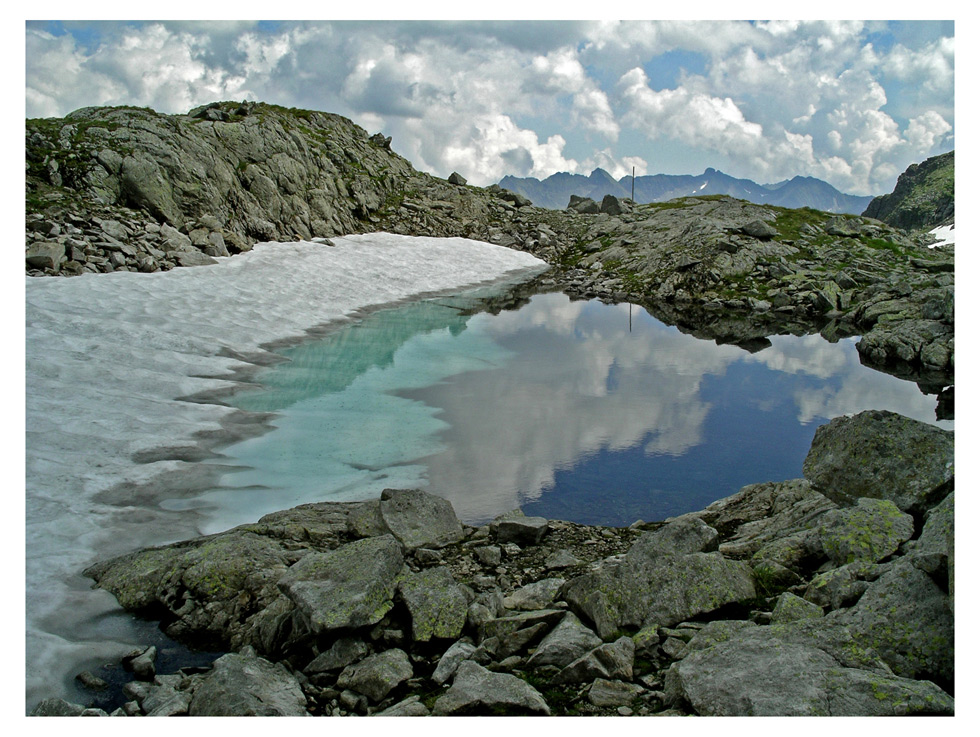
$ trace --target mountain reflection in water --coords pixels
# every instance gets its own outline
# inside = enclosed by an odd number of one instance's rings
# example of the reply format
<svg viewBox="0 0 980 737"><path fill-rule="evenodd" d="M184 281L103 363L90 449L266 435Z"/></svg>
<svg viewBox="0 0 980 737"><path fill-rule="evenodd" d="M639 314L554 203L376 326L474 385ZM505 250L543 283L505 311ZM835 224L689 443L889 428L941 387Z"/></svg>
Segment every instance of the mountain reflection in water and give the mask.
<svg viewBox="0 0 980 737"><path fill-rule="evenodd" d="M425 488L450 500L461 520L478 523L520 506L526 513L593 524L627 525L638 519L653 520L696 510L751 483L797 478L817 426L836 416L875 407L952 428L952 422L935 423L935 399L922 394L916 385L861 366L852 339L830 344L819 336L773 336L772 346L756 353L695 338L664 325L636 306L577 301L555 293L536 295L518 310L471 314L472 301L463 298L428 301L374 313L355 326L282 352L290 359L257 377L264 389L239 395L234 403L244 409L278 412L272 432L228 447L220 462L240 469L225 475L222 486L192 500L173 501L172 508L195 508L209 519L204 532L217 531L302 502L375 498L383 488Z"/></svg>

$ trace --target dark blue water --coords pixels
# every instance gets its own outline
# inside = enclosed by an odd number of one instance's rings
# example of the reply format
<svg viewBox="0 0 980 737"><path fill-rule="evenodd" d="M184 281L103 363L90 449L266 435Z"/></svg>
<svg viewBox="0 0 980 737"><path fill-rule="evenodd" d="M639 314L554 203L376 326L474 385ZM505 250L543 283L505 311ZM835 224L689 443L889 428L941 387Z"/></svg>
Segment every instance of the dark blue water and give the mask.
<svg viewBox="0 0 980 737"><path fill-rule="evenodd" d="M425 488L450 500L463 521L480 523L519 506L528 514L595 524L627 525L639 519L655 520L699 509L747 484L797 478L817 426L836 416L871 408L890 410L933 423L935 399L921 394L915 385L861 366L852 339L831 344L819 337L775 336L770 347L757 353L694 338L656 320L638 307L568 300L563 294L540 294L518 310L472 314L473 298L431 300L375 313L353 327L282 352L289 360L258 377L266 388L236 397L239 407L278 412L271 432L228 448L222 462L240 469L226 475L220 487L173 508L197 508L211 517L206 532L252 521L263 514L305 502L373 498L385 488Z"/></svg>

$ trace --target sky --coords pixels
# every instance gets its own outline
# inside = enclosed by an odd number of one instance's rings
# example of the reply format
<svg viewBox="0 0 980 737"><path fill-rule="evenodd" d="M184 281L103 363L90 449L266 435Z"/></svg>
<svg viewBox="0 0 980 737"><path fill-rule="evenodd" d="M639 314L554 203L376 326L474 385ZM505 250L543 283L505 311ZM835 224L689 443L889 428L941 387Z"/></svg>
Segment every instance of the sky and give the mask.
<svg viewBox="0 0 980 737"><path fill-rule="evenodd" d="M851 194L889 193L906 166L954 148L954 21L486 21L41 21L26 21L26 117L59 117L87 105L136 105L181 114L201 104L221 100L254 100L345 115L369 131L392 136L392 148L421 170L446 178L453 170L482 187L507 175L545 177L557 172L588 173L600 166L617 178L630 174L698 174L708 167L768 184L801 175L818 177Z"/></svg>

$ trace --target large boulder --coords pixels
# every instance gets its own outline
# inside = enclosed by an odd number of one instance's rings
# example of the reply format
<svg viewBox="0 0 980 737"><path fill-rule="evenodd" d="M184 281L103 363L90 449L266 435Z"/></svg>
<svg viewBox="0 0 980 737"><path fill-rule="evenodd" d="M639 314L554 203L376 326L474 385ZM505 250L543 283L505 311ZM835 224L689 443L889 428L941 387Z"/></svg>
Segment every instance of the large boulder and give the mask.
<svg viewBox="0 0 980 737"><path fill-rule="evenodd" d="M942 684L951 683L954 675L954 622L946 594L928 574L907 560L899 560L871 584L854 606L833 612L825 618L836 626L849 631L857 642L877 653L896 675L908 678L929 679Z"/></svg>
<svg viewBox="0 0 980 737"><path fill-rule="evenodd" d="M581 622L575 614L568 612L557 626L545 636L527 662L529 668L538 668L551 665L562 669L602 644L602 640Z"/></svg>
<svg viewBox="0 0 980 737"><path fill-rule="evenodd" d="M816 537L825 554L837 566L859 561L877 563L895 552L901 544L910 539L914 532L914 521L911 515L901 512L891 500L860 498L854 507L832 510L820 517Z"/></svg>
<svg viewBox="0 0 980 737"><path fill-rule="evenodd" d="M283 666L249 654L229 653L216 660L210 673L204 676L194 690L188 711L190 716L307 716L306 699L296 678Z"/></svg>
<svg viewBox="0 0 980 737"><path fill-rule="evenodd" d="M563 589L563 595L574 611L592 622L602 639L607 639L623 627L636 627L652 623L667 627L696 615L755 595L750 569L743 563L725 560L719 554L706 552L718 549L718 533L698 517L684 516L640 537L620 562L571 580ZM686 586L682 576L693 575L705 577L697 589ZM738 581L734 590L730 584Z"/></svg>
<svg viewBox="0 0 980 737"><path fill-rule="evenodd" d="M811 448L804 462L804 476L822 493L841 505L855 505L859 498L890 499L904 512L923 513L941 500L951 490L954 473L954 433L891 412L871 410L853 416L836 418L817 429Z"/></svg>
<svg viewBox="0 0 980 737"><path fill-rule="evenodd" d="M602 644L565 666L551 681L556 684L589 682L597 678L632 681L635 649L634 641L630 637L624 636L611 643Z"/></svg>
<svg viewBox="0 0 980 737"><path fill-rule="evenodd" d="M696 638L689 644L685 657L671 666L664 682L669 704L678 707L690 707L695 713L705 716L862 716L915 714L952 714L954 705L951 697L931 682L910 680L893 675L885 668L855 661L849 650L860 650L854 641L847 641L846 632L838 633L835 643L799 625L730 629L724 637Z"/></svg>
<svg viewBox="0 0 980 737"><path fill-rule="evenodd" d="M382 521L390 533L408 550L420 548L438 548L458 542L464 538L462 527L449 501L420 490L405 490L387 489L382 492L379 510Z"/></svg>
<svg viewBox="0 0 980 737"><path fill-rule="evenodd" d="M315 634L377 624L393 606L393 599L404 565L402 548L390 534L352 542L329 552L308 554L295 564L280 578L278 585L282 592L293 601L304 616Z"/></svg>
<svg viewBox="0 0 980 737"><path fill-rule="evenodd" d="M506 673L494 673L471 661L465 661L458 668L452 687L435 701L432 711L433 716L459 715L550 715L550 709L541 694L529 684L517 677Z"/></svg>
<svg viewBox="0 0 980 737"><path fill-rule="evenodd" d="M390 692L413 676L413 668L408 656L403 650L395 648L369 657L344 669L337 681L338 688L349 689L366 696L376 703L383 700Z"/></svg>
<svg viewBox="0 0 980 737"><path fill-rule="evenodd" d="M458 638L466 622L468 603L467 598L447 568L441 567L432 567L406 576L399 585L399 593L411 617L412 639L417 642L427 642L433 639Z"/></svg>

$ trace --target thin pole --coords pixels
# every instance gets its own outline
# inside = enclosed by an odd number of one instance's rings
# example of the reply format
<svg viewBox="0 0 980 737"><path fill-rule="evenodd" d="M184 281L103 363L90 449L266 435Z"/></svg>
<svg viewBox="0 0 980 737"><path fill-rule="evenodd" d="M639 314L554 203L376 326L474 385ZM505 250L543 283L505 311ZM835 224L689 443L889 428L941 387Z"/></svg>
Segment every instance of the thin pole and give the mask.
<svg viewBox="0 0 980 737"><path fill-rule="evenodd" d="M635 201L635 166L632 167L631 188L631 200Z"/></svg>

